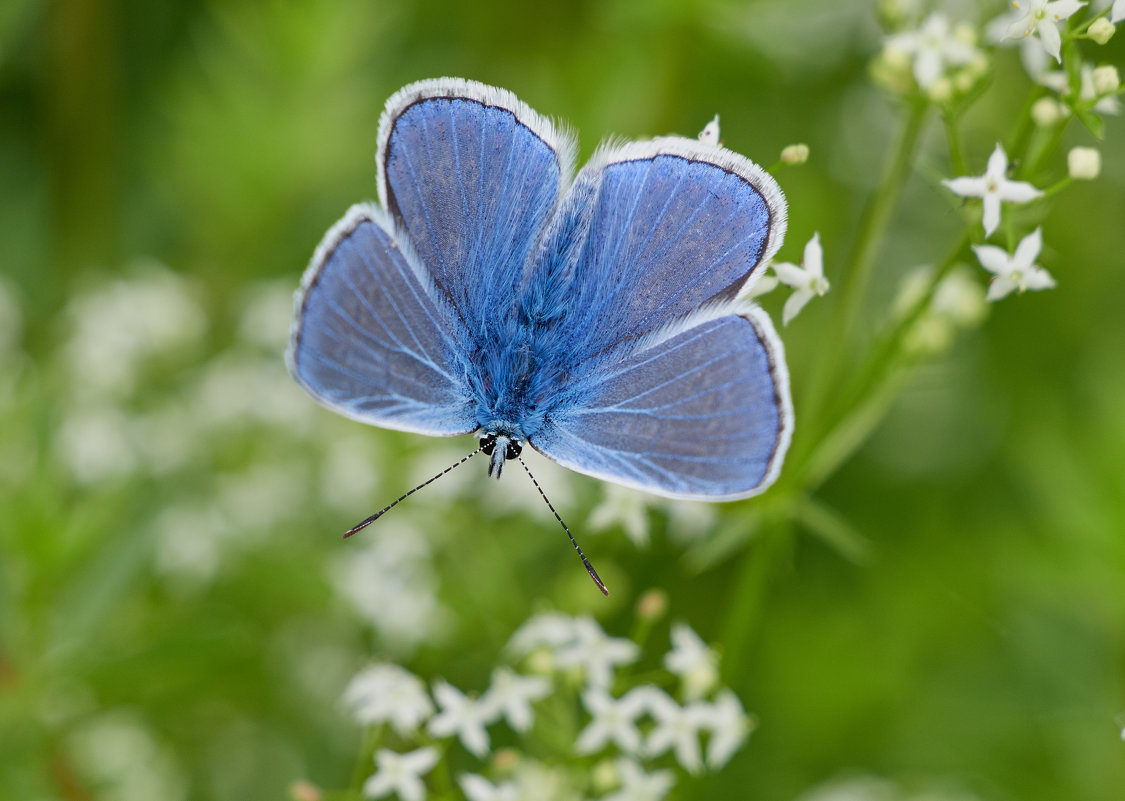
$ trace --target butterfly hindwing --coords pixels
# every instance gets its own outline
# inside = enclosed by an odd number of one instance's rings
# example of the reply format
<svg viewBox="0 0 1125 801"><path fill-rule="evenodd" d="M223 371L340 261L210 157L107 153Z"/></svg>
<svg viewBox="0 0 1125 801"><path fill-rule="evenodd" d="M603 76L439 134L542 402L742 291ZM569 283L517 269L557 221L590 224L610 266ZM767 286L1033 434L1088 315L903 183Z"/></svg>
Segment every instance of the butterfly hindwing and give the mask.
<svg viewBox="0 0 1125 801"><path fill-rule="evenodd" d="M767 315L757 308L709 320L620 360L610 356L576 380L568 409L552 416L530 443L544 455L578 472L662 495L707 500L728 500L758 494L775 479L791 436L793 420L783 349Z"/></svg>
<svg viewBox="0 0 1125 801"><path fill-rule="evenodd" d="M380 125L378 160L380 194L383 203L433 279L436 290L446 298L478 340L493 320L504 317L513 305L516 285L572 171L574 143L508 91L461 79L442 78L408 85L389 100Z"/></svg>
<svg viewBox="0 0 1125 801"><path fill-rule="evenodd" d="M356 205L328 232L312 259L299 292L288 358L292 374L309 393L334 410L363 422L383 427L441 436L468 433L476 428L474 407L466 388L464 359L456 344L463 339L454 315L428 293L418 271L393 237L385 214L371 205Z"/></svg>

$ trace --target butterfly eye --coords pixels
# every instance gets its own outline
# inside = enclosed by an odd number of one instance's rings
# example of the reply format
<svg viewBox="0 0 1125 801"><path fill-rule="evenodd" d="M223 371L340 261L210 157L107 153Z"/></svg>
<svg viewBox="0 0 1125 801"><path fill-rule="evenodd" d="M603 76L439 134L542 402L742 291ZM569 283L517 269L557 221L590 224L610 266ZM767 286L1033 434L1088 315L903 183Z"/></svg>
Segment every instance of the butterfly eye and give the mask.
<svg viewBox="0 0 1125 801"><path fill-rule="evenodd" d="M505 458L508 459L515 459L519 457L522 451L522 446L519 442L513 441L509 441L506 449Z"/></svg>
<svg viewBox="0 0 1125 801"><path fill-rule="evenodd" d="M490 434L483 437L480 444L480 449L486 456L491 456L495 448L496 442L496 435Z"/></svg>

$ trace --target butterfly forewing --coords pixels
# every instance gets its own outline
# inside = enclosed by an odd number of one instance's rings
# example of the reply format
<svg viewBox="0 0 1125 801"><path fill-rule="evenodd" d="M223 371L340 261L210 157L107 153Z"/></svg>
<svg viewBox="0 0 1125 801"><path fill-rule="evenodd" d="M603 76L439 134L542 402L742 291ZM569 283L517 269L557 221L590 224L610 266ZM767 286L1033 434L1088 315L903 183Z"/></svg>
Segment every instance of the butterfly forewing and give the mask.
<svg viewBox="0 0 1125 801"><path fill-rule="evenodd" d="M305 389L324 404L356 420L383 427L443 436L467 433L476 428L474 405L466 390L464 358L455 344L462 338L456 329L459 323L426 292L416 273L385 227L389 223L379 210L366 204L353 207L327 234L308 269L297 300L297 312L289 352L290 369Z"/></svg>

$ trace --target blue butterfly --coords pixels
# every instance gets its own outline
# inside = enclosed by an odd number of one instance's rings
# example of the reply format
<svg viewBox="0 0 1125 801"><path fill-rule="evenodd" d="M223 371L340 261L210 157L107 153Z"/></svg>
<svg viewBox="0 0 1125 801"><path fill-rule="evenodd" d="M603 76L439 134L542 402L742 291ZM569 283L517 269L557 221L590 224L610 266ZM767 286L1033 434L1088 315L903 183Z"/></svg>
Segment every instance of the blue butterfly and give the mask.
<svg viewBox="0 0 1125 801"><path fill-rule="evenodd" d="M518 459L525 445L580 473L677 499L732 500L760 493L776 479L790 440L794 420L782 345L766 313L742 299L781 245L787 223L785 199L774 179L751 161L719 146L681 137L602 144L574 178L575 140L507 91L462 79L443 78L412 83L391 96L380 122L377 154L379 205L356 204L324 235L302 280L287 359L293 376L316 400L340 413L367 424L437 436L477 433L480 451L489 456L488 473L499 477L506 461Z"/></svg>

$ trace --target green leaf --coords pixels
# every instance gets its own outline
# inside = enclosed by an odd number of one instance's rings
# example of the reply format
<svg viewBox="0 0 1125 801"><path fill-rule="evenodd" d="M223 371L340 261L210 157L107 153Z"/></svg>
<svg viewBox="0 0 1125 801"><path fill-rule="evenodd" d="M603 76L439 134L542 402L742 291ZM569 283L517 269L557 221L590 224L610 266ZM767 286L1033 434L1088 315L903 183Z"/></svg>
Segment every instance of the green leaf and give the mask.
<svg viewBox="0 0 1125 801"><path fill-rule="evenodd" d="M1077 117L1090 132L1099 140L1104 139L1104 120L1091 109L1086 109L1076 108L1075 111Z"/></svg>

